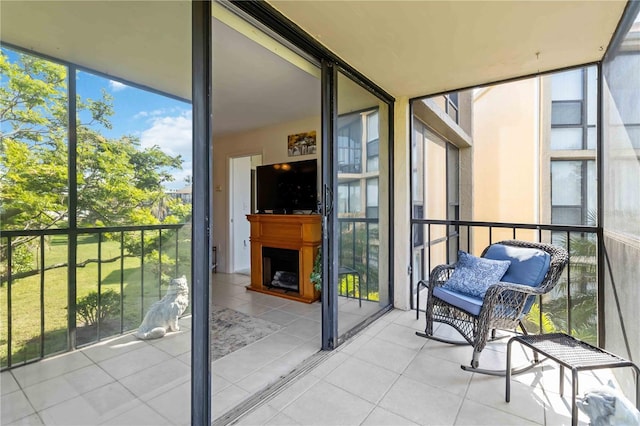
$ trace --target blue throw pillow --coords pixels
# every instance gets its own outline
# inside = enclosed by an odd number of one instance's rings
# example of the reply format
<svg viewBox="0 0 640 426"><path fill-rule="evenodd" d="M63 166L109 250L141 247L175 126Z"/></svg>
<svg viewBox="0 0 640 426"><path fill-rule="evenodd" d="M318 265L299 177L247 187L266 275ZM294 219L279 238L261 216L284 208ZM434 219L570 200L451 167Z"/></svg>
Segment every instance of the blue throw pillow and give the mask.
<svg viewBox="0 0 640 426"><path fill-rule="evenodd" d="M480 298L483 298L487 290L491 285L499 282L509 267L511 262L507 260L496 260L477 257L463 251L458 251L458 261L450 278L443 287L449 290Z"/></svg>

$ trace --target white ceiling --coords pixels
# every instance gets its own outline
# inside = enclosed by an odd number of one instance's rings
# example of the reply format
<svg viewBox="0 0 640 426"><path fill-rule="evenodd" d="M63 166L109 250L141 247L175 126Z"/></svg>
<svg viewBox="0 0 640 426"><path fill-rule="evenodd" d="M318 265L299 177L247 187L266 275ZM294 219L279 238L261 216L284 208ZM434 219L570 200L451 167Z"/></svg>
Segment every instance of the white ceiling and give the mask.
<svg viewBox="0 0 640 426"><path fill-rule="evenodd" d="M269 3L336 54L394 96L416 97L535 73L600 60L622 15L626 2L613 0L598 1L373 1L306 1L268 0Z"/></svg>
<svg viewBox="0 0 640 426"><path fill-rule="evenodd" d="M213 52L213 60L214 106L213 111L215 135L221 135L314 116L320 116L320 88L319 71L314 75L302 70L268 49L246 37L218 20L214 19L213 32L214 39Z"/></svg>
<svg viewBox="0 0 640 426"><path fill-rule="evenodd" d="M163 1L48 1L0 0L0 40L9 43L136 83L142 84L188 100L191 96L191 2L183 0Z"/></svg>
<svg viewBox="0 0 640 426"><path fill-rule="evenodd" d="M361 72L394 96L419 96L601 59L625 6L622 1L358 1L312 1L269 1L272 5ZM0 5L0 36L1 40L185 98L190 98L191 44L190 1L21 1L1 0ZM312 115L320 115L319 84L317 77L284 60L279 50L254 43L225 24L214 21L214 127L217 133L226 133Z"/></svg>
<svg viewBox="0 0 640 426"><path fill-rule="evenodd" d="M0 5L0 40L101 72L113 77L144 85L186 99L191 99L191 14L189 1L85 1L13 1L1 0ZM320 114L320 81L316 76L304 71L262 45L255 42L214 18L213 72L214 114L214 135L236 132Z"/></svg>

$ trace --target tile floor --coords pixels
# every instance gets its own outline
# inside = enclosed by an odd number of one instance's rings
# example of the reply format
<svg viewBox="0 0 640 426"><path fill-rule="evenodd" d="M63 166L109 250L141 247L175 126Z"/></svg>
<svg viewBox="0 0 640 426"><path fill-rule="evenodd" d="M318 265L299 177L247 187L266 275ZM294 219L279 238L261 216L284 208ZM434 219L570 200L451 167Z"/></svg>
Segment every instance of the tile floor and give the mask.
<svg viewBox="0 0 640 426"><path fill-rule="evenodd" d="M513 379L511 403L504 403L504 379L463 372L459 366L469 361L471 348L452 346L424 339L413 334L423 326L423 318L417 321L413 312L391 311L327 356L325 360L297 377L233 422L243 425L319 424L366 425L437 424L447 425L498 424L521 425L525 424L556 425L570 423L569 399L558 396L558 369L550 362L542 372L531 372ZM172 333L157 341L140 341L129 335L1 373L1 425L187 425L190 417L190 318L182 318L180 332ZM257 391L286 374L296 365L319 350L320 304L307 305L244 290L249 277L239 275L215 274L212 290L216 303L281 325L281 330L212 363L213 417L217 418ZM504 361L505 343L491 343L480 360L484 368L500 368ZM364 318L362 314L373 308L363 303L362 310L351 300L340 303L340 319L355 324ZM597 373L581 373L581 389L607 381L612 375L607 369ZM527 355L522 351L515 351L521 358Z"/></svg>
<svg viewBox="0 0 640 426"><path fill-rule="evenodd" d="M273 396L235 420L237 425L531 425L571 425L570 394L558 395L559 368L551 362L544 362L543 366L513 378L510 403L504 402L505 378L469 373L461 370L459 365L470 363L471 349L467 346L454 346L417 337L414 332L423 328L423 319L416 321L415 313L395 310L385 315L335 351L322 363ZM488 344L481 357L481 367L503 369L507 339ZM610 370L598 370L596 374L592 372L580 372L580 391L605 383L613 377ZM513 349L514 364L520 365L530 359L531 354L514 344ZM436 331L443 336L455 336L447 327L442 326ZM588 425L588 419L580 412L579 425ZM570 393L570 383L565 382L565 392Z"/></svg>
<svg viewBox="0 0 640 426"><path fill-rule="evenodd" d="M130 335L123 336L36 363L4 372L0 376L1 399L0 412L2 425L15 424L51 424L74 425L103 424L126 425L149 424L188 424L190 420L190 316L180 320L181 331L167 335L163 339L143 342ZM212 277L212 296L215 303L280 325L279 331L213 362L212 367L212 396L213 418L217 417L288 373L303 361L320 350L321 308L319 303L306 304L245 290L250 278L246 275L217 273ZM340 301L341 329L347 329L360 322L377 309L377 305L364 302L361 309L353 299Z"/></svg>

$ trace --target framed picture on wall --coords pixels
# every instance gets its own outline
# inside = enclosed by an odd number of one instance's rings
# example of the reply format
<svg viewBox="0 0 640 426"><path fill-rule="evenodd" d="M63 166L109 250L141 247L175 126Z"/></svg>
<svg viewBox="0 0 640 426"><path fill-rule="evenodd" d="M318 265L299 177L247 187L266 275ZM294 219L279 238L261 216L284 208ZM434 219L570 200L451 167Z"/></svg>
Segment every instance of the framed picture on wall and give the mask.
<svg viewBox="0 0 640 426"><path fill-rule="evenodd" d="M316 153L316 131L309 131L311 132L297 133L299 134L288 135L288 156L294 156L314 154Z"/></svg>

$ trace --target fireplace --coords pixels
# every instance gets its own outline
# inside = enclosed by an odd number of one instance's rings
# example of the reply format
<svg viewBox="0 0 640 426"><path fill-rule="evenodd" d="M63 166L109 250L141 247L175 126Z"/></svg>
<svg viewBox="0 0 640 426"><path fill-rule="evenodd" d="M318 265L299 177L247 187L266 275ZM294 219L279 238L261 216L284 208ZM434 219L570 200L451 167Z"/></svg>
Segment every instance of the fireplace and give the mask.
<svg viewBox="0 0 640 426"><path fill-rule="evenodd" d="M313 303L319 299L320 294L311 281L310 276L317 253L321 244L321 215L291 214L287 215L271 214L246 215L251 225L251 283L246 289L305 303Z"/></svg>
<svg viewBox="0 0 640 426"><path fill-rule="evenodd" d="M299 254L298 250L282 249L283 248L262 247L263 277L263 285L268 288L281 289L287 291L299 292Z"/></svg>

